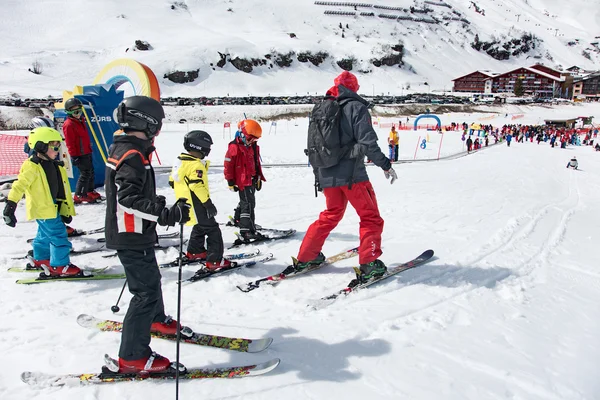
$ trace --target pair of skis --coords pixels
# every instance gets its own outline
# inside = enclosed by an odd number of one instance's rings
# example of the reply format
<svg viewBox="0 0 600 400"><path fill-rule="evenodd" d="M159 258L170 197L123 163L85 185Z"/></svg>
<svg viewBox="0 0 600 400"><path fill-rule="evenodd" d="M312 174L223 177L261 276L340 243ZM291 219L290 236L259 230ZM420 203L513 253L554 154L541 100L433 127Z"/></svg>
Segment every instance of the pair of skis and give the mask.
<svg viewBox="0 0 600 400"><path fill-rule="evenodd" d="M208 278L213 276L223 274L244 267L249 267L259 263L270 261L274 256L272 253L262 254L259 248L249 251L224 255L224 258L231 261L231 266L222 268L215 270L210 270L206 268L201 268L191 277L185 280L187 282L194 282ZM182 261L182 265L194 265L205 266L205 260L192 260L184 259ZM175 259L174 261L167 263L159 264L159 268L169 268L178 267L179 263L179 259Z"/></svg>
<svg viewBox="0 0 600 400"><path fill-rule="evenodd" d="M432 260L434 255L434 250L427 250L419 256L407 262L398 264L391 264L385 274L380 277L374 278L365 282L354 280L351 284L336 292L319 300L324 301L333 301L343 295L347 295L359 291L409 269L422 265ZM354 248L327 258L322 264L312 266L297 272L292 264L279 274L273 275L237 286L238 289L246 293L258 289L261 285L266 284L274 285L283 280L311 272L333 263L358 255L358 248Z"/></svg>
<svg viewBox="0 0 600 400"><path fill-rule="evenodd" d="M165 372L148 374L125 374L112 372L107 367L103 367L101 373L93 373L58 375L52 375L34 372L22 372L21 377L22 381L28 384L39 387L49 387L71 385L84 385L146 380L175 380L175 369L171 368ZM252 339L226 337L187 331L185 337L182 331L181 340L187 343L224 349L241 352L256 353L266 349L272 344L272 338ZM219 368L193 368L180 371L179 378L184 380L222 378L233 378L262 375L274 370L280 363L280 359L273 359L266 362L248 365ZM123 323L116 321L99 319L89 315L83 314L77 317L78 324L84 327L101 331L122 332ZM177 335L166 335L152 332L152 337L175 341ZM105 355L105 364L114 364L119 362Z"/></svg>

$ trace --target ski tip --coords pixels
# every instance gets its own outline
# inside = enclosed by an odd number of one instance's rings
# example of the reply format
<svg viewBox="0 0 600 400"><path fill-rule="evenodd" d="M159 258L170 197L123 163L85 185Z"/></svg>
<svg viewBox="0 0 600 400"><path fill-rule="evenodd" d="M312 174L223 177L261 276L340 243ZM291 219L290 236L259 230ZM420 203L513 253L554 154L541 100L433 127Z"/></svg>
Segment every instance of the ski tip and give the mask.
<svg viewBox="0 0 600 400"><path fill-rule="evenodd" d="M93 324L95 319L93 316L86 314L80 314L77 318L77 322L80 326L87 327L91 327Z"/></svg>
<svg viewBox="0 0 600 400"><path fill-rule="evenodd" d="M255 353L263 351L268 348L272 344L273 340L273 338L262 338L264 339L259 339L253 340L249 343L247 352L250 353Z"/></svg>
<svg viewBox="0 0 600 400"><path fill-rule="evenodd" d="M430 249L425 251L424 251L420 257L426 258L430 258L433 257L434 253L434 250Z"/></svg>
<svg viewBox="0 0 600 400"><path fill-rule="evenodd" d="M20 376L21 379L24 383L32 385L37 383L36 375L34 372L26 371L24 372L22 372Z"/></svg>
<svg viewBox="0 0 600 400"><path fill-rule="evenodd" d="M279 358L275 358L266 362L255 365L252 369L249 370L249 375L260 375L265 374L273 370L279 365L281 360Z"/></svg>

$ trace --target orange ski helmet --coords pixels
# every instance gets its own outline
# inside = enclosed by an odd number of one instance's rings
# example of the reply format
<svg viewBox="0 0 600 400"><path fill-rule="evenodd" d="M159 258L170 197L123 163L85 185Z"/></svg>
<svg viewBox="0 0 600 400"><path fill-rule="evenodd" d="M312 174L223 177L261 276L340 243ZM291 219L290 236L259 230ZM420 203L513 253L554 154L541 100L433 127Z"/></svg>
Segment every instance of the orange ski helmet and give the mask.
<svg viewBox="0 0 600 400"><path fill-rule="evenodd" d="M246 119L238 122L238 130L243 133L246 137L251 136L255 137L257 139L262 136L262 129L260 125L257 121L250 119Z"/></svg>

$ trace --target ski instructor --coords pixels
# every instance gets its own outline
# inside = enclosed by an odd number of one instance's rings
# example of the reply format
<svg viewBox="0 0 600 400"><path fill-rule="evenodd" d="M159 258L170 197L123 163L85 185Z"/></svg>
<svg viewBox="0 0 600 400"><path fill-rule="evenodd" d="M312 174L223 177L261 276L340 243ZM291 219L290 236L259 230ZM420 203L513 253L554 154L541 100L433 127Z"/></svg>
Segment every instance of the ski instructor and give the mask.
<svg viewBox="0 0 600 400"><path fill-rule="evenodd" d="M384 222L380 215L374 191L366 171L364 160L365 156L384 171L385 177L393 184L397 177L390 161L380 149L376 133L373 129L367 101L357 94L359 86L356 76L346 70L334 79L334 86L327 91L327 99L336 99L341 108L341 117L339 121L339 145L352 147L351 154L340 160L338 164L327 168L313 168L319 189L323 191L326 199L326 210L321 213L318 220L309 227L301 245L294 267L298 271L324 262L325 258L321 251L323 244L330 233L343 218L348 202L353 206L360 218L360 242L359 251L360 273L357 272L357 279L353 281L355 285L383 275L387 269L384 263L378 259L381 254L381 238Z"/></svg>

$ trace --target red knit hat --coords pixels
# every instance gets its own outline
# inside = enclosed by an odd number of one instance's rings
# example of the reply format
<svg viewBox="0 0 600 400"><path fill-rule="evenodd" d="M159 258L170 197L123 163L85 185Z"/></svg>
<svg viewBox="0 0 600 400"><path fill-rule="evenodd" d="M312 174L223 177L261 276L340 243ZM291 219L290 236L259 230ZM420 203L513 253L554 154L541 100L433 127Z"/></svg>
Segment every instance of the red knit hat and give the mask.
<svg viewBox="0 0 600 400"><path fill-rule="evenodd" d="M340 84L353 91L354 92L358 92L360 85L359 87L358 81L355 75L347 71L343 71L340 75L335 78L334 82L336 86L340 85Z"/></svg>

